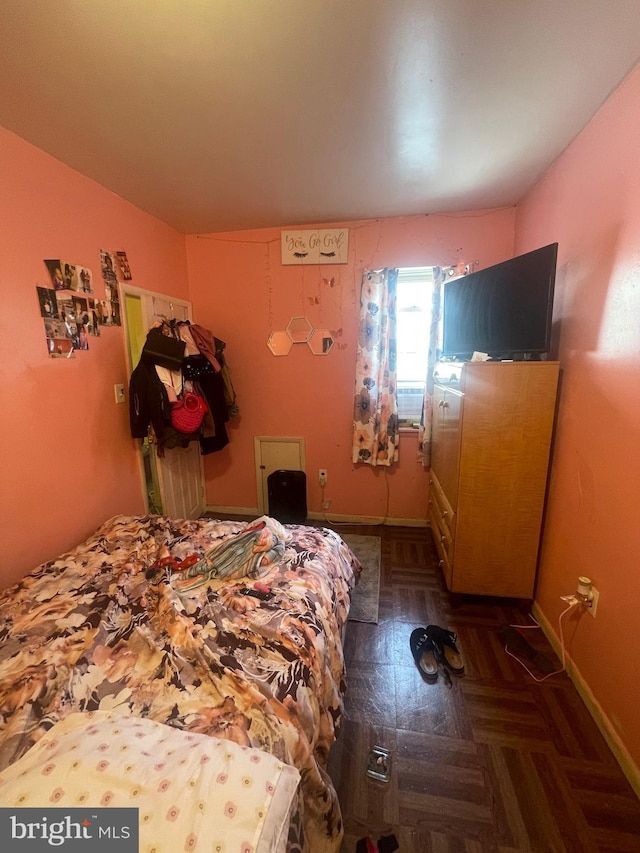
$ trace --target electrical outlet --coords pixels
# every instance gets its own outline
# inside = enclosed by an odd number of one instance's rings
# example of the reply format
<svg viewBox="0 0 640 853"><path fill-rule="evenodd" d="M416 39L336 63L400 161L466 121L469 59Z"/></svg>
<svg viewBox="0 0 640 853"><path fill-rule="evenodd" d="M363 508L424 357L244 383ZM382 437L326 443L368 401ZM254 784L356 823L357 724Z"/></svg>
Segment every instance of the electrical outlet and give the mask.
<svg viewBox="0 0 640 853"><path fill-rule="evenodd" d="M321 505L323 510L327 510L330 508L331 500L327 499L322 501L322 505Z"/></svg>
<svg viewBox="0 0 640 853"><path fill-rule="evenodd" d="M118 404L125 403L126 401L125 390L125 386L122 384L114 384L114 390L115 402Z"/></svg>
<svg viewBox="0 0 640 853"><path fill-rule="evenodd" d="M327 483L327 470L320 468L318 474L318 479L320 487L325 487Z"/></svg>
<svg viewBox="0 0 640 853"><path fill-rule="evenodd" d="M591 603L588 609L589 613L595 618L599 599L599 591L595 587L591 587L591 597L590 599Z"/></svg>

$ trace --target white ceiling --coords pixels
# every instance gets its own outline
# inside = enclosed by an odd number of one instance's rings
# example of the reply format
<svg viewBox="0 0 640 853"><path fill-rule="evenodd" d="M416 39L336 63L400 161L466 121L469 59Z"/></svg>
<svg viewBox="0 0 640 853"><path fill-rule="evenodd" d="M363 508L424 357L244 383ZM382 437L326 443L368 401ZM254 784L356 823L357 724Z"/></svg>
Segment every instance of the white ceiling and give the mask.
<svg viewBox="0 0 640 853"><path fill-rule="evenodd" d="M0 124L179 230L192 233L515 205L581 129L640 58L640 3L636 0L128 0L0 0Z"/></svg>

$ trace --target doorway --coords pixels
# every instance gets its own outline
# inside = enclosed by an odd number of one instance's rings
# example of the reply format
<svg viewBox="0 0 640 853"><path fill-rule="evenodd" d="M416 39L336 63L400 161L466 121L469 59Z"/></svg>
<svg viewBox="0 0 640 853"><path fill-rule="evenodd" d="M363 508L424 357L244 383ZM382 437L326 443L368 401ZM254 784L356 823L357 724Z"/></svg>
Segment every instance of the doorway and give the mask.
<svg viewBox="0 0 640 853"><path fill-rule="evenodd" d="M160 514L175 518L197 518L203 513L205 506L204 468L198 442L192 442L185 448L166 449L163 457L158 456L156 444L151 434L140 443L139 458L142 486L148 513ZM148 291L126 284L122 284L123 321L129 376L139 361L149 328L158 320L190 320L192 315L191 302Z"/></svg>

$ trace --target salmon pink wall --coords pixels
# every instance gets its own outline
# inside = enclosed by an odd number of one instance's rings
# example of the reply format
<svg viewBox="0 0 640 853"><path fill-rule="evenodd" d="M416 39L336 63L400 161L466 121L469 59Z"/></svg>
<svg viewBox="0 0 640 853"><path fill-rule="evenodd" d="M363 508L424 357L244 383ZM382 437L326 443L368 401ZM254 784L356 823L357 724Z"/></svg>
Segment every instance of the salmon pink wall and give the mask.
<svg viewBox="0 0 640 853"><path fill-rule="evenodd" d="M640 71L637 67L518 208L516 232L518 253L555 240L560 244L555 309L562 376L561 395L542 560L536 599L545 619L556 630L562 595L575 591L578 575L590 576L600 593L596 619L583 611L570 614L567 621L568 651L578 672L637 769L640 764L640 640L637 632L640 612L640 428L640 140Z"/></svg>
<svg viewBox="0 0 640 853"><path fill-rule="evenodd" d="M195 319L227 342L227 355L242 415L229 423L230 446L205 458L208 505L254 509L258 506L253 436L267 435L305 437L309 512L321 513L321 491L316 479L319 467L329 470L325 497L331 500L329 517L388 517L425 523L427 515L427 474L416 460L416 433L402 434L399 465L390 471L350 462L360 283L364 267L448 265L476 260L483 267L512 256L514 213L512 209L446 216L418 216L340 223L320 227L349 227L349 251L347 264L331 266L282 266L279 228L188 237L187 242L190 287ZM296 344L287 357L274 357L266 346L271 331L283 330L293 316L306 316L314 328L328 328L337 341L328 356L314 356L307 345Z"/></svg>
<svg viewBox="0 0 640 853"><path fill-rule="evenodd" d="M62 258L93 269L95 298L105 299L99 261L101 249L126 250L133 274L133 285L188 298L184 237L18 137L0 127L0 184L3 193L0 208L0 292L2 296L0 351L4 386L0 467L2 481L0 516L1 535L0 586L5 587L35 567L81 541L102 522L115 514L145 511L136 451L128 432L128 406L115 404L113 384L128 383L122 327L103 328L101 337L90 337L90 351L77 353L73 359L53 359L48 356L35 286L51 285L43 258Z"/></svg>

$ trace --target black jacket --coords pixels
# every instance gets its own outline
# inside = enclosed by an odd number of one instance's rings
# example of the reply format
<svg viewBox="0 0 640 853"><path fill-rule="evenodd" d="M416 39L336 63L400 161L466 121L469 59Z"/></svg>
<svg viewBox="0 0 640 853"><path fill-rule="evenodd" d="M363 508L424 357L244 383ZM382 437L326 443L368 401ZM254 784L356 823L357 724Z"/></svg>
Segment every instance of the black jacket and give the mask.
<svg viewBox="0 0 640 853"><path fill-rule="evenodd" d="M172 448L178 446L187 446L189 442L199 437L199 433L191 434L183 434L174 429L171 423L171 405L165 388L157 373L154 364L140 361L130 377L129 392L129 409L131 434L133 438L143 439L147 437L149 425L152 426L157 439L159 455L163 455L164 448Z"/></svg>

